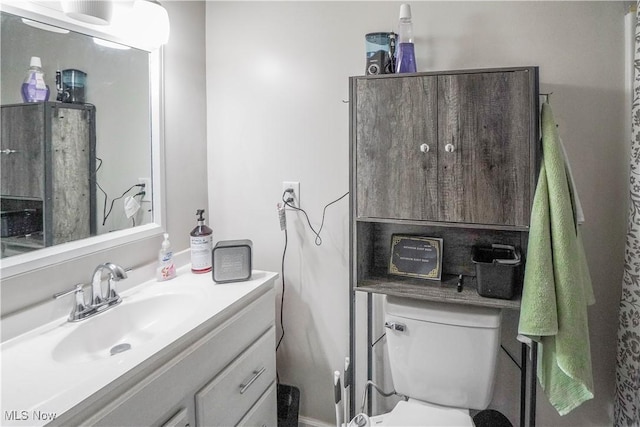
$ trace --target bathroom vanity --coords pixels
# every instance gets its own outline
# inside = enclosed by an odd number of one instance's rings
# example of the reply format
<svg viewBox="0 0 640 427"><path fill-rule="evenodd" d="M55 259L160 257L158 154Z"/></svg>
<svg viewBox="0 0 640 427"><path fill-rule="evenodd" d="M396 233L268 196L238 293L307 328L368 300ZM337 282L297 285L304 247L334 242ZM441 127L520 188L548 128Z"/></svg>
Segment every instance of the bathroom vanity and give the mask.
<svg viewBox="0 0 640 427"><path fill-rule="evenodd" d="M209 274L194 275L187 266L178 270L178 277L167 282L148 281L121 293L123 301L119 306L81 322L68 322L66 318L60 318L8 340L2 343L2 425L179 426L250 425L276 425L275 321L274 284L277 273L254 271L249 281L224 284L213 283Z"/></svg>

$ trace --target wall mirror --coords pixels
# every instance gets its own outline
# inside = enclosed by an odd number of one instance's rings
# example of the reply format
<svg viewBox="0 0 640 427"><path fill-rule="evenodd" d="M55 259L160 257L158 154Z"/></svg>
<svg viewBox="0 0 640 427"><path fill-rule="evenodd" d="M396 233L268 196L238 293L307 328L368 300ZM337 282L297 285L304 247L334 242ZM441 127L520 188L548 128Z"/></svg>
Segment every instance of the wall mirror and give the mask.
<svg viewBox="0 0 640 427"><path fill-rule="evenodd" d="M1 47L0 92L2 136L0 154L0 192L2 220L0 275L6 277L161 232L161 112L160 104L161 52L157 49L151 49L108 28L75 22L66 17L56 2L1 2ZM30 102L24 83L31 65L40 65L48 91L48 99Z"/></svg>

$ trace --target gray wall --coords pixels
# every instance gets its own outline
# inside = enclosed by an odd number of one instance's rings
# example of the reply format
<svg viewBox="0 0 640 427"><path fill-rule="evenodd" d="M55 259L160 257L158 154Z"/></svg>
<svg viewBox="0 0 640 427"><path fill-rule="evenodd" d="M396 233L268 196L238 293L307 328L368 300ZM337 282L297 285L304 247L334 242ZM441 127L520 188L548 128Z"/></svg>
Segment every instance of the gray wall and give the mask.
<svg viewBox="0 0 640 427"><path fill-rule="evenodd" d="M284 243L275 210L284 180L300 181L302 206L308 210L312 223L319 227L323 206L348 190L348 104L348 76L364 73L364 33L394 29L400 2L207 2L207 7L207 102L209 198L215 238L251 238L254 243L254 263L257 268L279 271ZM554 92L551 101L572 166L585 213L584 239L597 301L589 310L596 397L565 417L558 416L541 394L538 407L539 426L611 426L615 371L615 341L624 249L628 144L625 138L624 71L624 2L412 2L419 71L530 65L540 65L541 92ZM286 258L285 339L277 357L281 382L298 386L302 391L301 416L333 423L332 372L341 368L348 351L348 205L346 200L328 208L322 246L317 248L301 214L289 213L289 245ZM506 357L501 357L499 378L493 404L517 423L518 372ZM504 344L517 351L514 338L517 316L504 316Z"/></svg>
<svg viewBox="0 0 640 427"><path fill-rule="evenodd" d="M189 234L196 225L196 209L208 209L207 155L206 136L206 118L207 102L205 94L206 75L205 70L205 1L178 1L162 2L168 11L171 23L171 38L165 49L165 120L166 143L165 152L167 216L167 229L171 236L171 242L175 252L190 247Z"/></svg>

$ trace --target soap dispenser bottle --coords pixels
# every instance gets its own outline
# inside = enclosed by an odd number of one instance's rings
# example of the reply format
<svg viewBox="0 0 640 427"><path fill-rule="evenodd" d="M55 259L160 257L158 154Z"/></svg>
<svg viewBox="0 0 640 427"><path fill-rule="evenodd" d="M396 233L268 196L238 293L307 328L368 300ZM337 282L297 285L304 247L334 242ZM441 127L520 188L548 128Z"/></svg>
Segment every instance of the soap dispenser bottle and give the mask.
<svg viewBox="0 0 640 427"><path fill-rule="evenodd" d="M44 80L44 75L40 57L33 56L30 61L30 67L26 77L21 87L21 93L24 102L35 102L48 101L49 97L49 89Z"/></svg>
<svg viewBox="0 0 640 427"><path fill-rule="evenodd" d="M162 281L169 280L176 277L176 271L175 266L173 260L173 253L172 251L168 233L164 233L164 240L162 243L161 248L159 252L158 267L157 272L157 280Z"/></svg>
<svg viewBox="0 0 640 427"><path fill-rule="evenodd" d="M198 209L196 213L197 217L197 225L190 234L191 264L191 269L193 273L204 273L212 271L212 230L205 223L203 215L205 211L202 209Z"/></svg>

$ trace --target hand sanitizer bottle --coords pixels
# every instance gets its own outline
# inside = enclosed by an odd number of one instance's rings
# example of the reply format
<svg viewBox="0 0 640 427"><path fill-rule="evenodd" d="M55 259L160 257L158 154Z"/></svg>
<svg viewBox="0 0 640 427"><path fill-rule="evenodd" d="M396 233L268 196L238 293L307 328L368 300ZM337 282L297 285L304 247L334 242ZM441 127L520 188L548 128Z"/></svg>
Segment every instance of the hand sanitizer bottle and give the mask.
<svg viewBox="0 0 640 427"><path fill-rule="evenodd" d="M402 4L400 8L399 24L398 29L398 45L396 65L396 73L415 73L417 70L415 57L411 12L410 4Z"/></svg>
<svg viewBox="0 0 640 427"><path fill-rule="evenodd" d="M169 280L176 277L176 271L175 266L173 260L173 255L169 239L168 233L164 233L164 240L161 247L159 253L157 275L157 280L162 281Z"/></svg>

